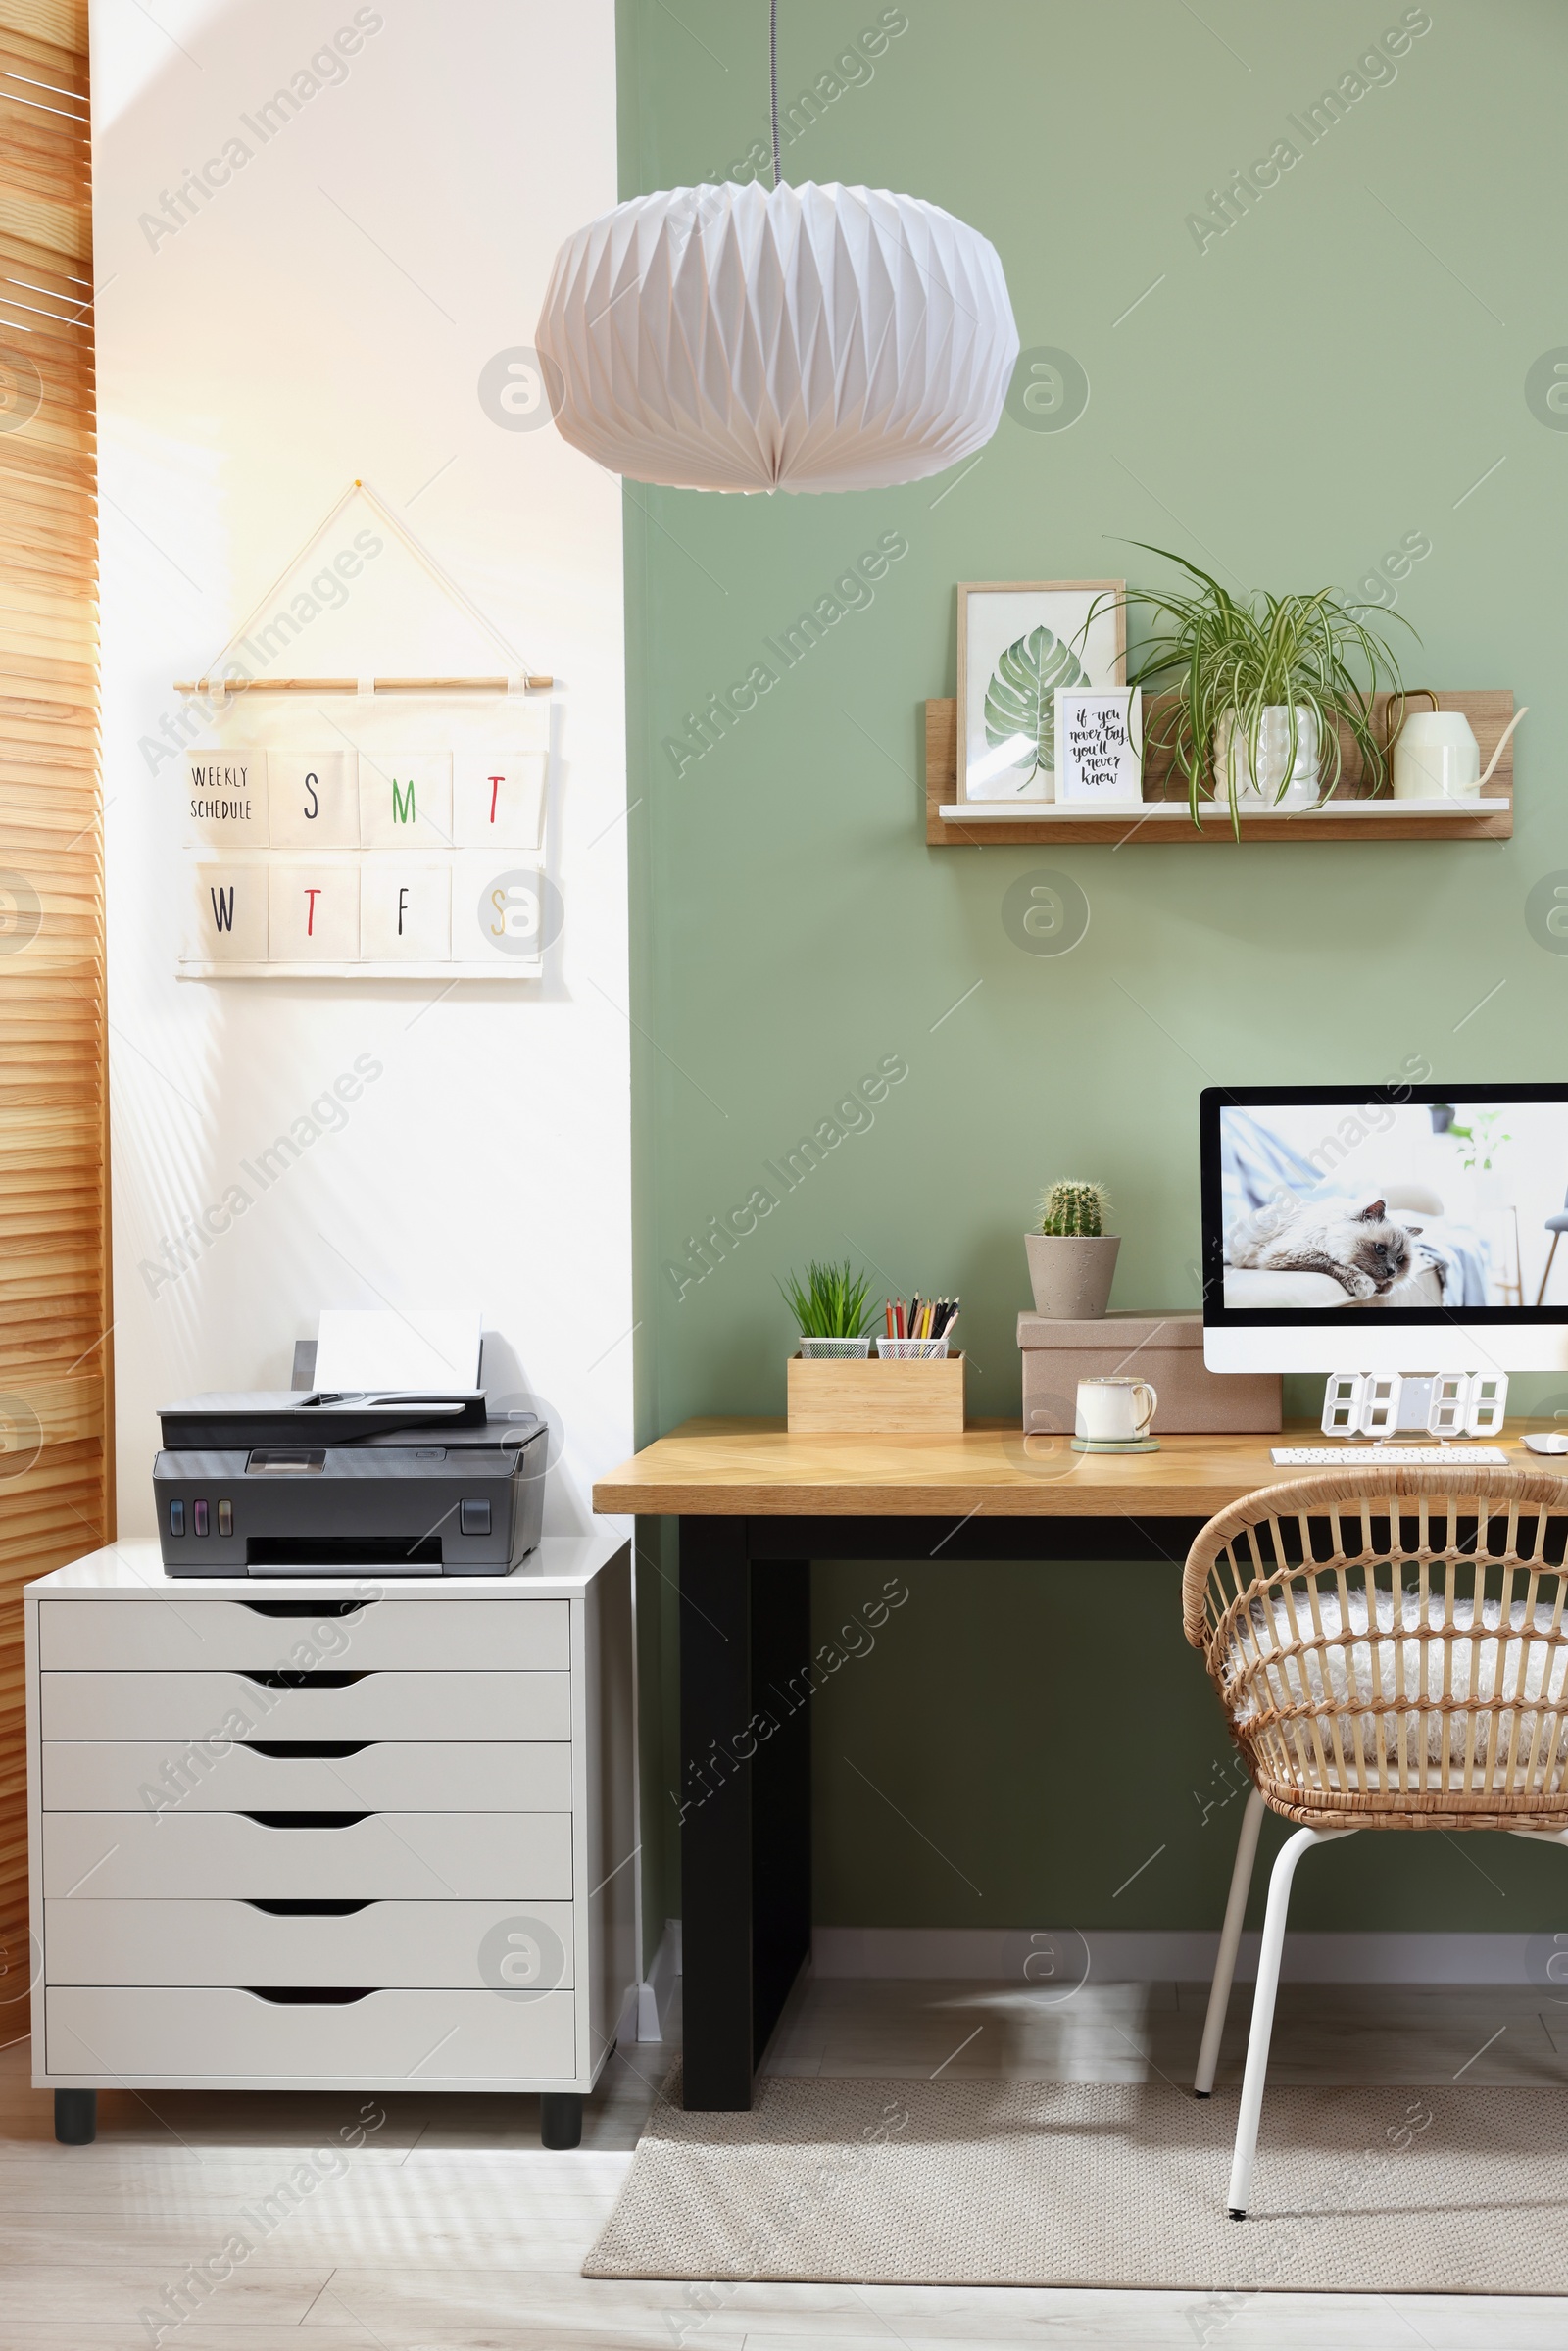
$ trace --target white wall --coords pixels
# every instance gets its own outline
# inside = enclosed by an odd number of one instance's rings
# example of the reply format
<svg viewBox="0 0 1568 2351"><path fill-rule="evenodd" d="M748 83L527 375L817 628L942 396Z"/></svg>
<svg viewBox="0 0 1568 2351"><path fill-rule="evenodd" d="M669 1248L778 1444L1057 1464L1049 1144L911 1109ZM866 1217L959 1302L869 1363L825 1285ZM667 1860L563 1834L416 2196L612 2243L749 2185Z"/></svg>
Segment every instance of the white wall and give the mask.
<svg viewBox="0 0 1568 2351"><path fill-rule="evenodd" d="M101 0L92 9L120 1527L148 1531L157 1403L197 1389L287 1385L293 1340L313 1333L319 1306L480 1302L516 1356L515 1386L546 1399L565 1441L546 1505L550 1532L588 1524L590 1479L632 1445L621 558L619 487L544 430L504 430L480 405L480 372L496 353L528 343L560 239L615 201L613 0L163 0L156 15ZM533 668L559 679L549 863L565 900L565 932L541 980L522 985L177 980L180 759L156 757L180 707L172 681L198 675L356 475L374 485ZM492 673L503 662L382 530L383 548L341 606L310 620L273 674ZM202 741L328 743L369 729L390 748L397 710L258 697ZM287 604L374 514L351 509L268 605ZM280 1133L324 1129L265 1192L240 1169ZM225 154L183 219L172 228L161 199ZM378 1070L337 1121L321 1098L355 1065ZM183 1264L166 1249L189 1219L205 1237ZM262 139L259 111L282 87L297 96ZM431 742L429 706L407 711L408 745Z"/></svg>

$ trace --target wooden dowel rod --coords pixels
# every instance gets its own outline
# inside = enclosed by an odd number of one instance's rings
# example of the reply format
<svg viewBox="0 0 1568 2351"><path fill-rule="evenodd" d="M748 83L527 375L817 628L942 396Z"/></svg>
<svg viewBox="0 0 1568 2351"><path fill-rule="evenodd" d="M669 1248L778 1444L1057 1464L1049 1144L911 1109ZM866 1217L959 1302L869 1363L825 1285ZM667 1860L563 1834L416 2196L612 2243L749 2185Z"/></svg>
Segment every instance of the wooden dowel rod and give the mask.
<svg viewBox="0 0 1568 2351"><path fill-rule="evenodd" d="M376 678L375 691L402 692L456 690L505 692L507 685L506 678L453 677L431 677L427 678ZM527 675L524 682L528 690L547 690L555 684L552 676Z"/></svg>
<svg viewBox="0 0 1568 2351"><path fill-rule="evenodd" d="M217 680L176 681L172 690L184 695L250 692L274 693L358 693L360 683L356 678L269 679L220 681ZM449 691L506 693L509 682L505 676L453 676L445 677L373 678L372 690L378 693ZM552 676L529 674L524 682L528 691L550 690L556 682Z"/></svg>

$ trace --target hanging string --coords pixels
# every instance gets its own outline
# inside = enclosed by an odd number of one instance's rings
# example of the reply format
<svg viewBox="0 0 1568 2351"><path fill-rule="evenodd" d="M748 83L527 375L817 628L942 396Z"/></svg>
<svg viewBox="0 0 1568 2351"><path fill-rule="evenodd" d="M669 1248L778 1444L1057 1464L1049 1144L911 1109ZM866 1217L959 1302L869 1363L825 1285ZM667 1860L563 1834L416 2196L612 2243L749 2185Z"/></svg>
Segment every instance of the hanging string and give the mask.
<svg viewBox="0 0 1568 2351"><path fill-rule="evenodd" d="M777 44L777 0L770 0L770 75L773 165L773 184L776 191L780 183L780 151L778 104Z"/></svg>
<svg viewBox="0 0 1568 2351"><path fill-rule="evenodd" d="M215 680L225 658L272 603L307 555L357 496L365 500L442 590L506 658L509 675L527 675L531 666L466 593L443 569L432 554L367 482L356 479L313 531L225 642L220 654L206 667L205 678Z"/></svg>

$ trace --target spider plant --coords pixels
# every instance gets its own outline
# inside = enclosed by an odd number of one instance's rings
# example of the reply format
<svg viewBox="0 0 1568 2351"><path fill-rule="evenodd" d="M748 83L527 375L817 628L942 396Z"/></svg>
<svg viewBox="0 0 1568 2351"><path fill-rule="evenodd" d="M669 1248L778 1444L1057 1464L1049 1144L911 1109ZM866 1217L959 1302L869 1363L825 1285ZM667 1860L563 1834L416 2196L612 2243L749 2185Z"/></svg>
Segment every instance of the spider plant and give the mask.
<svg viewBox="0 0 1568 2351"><path fill-rule="evenodd" d="M862 1338L870 1320L866 1305L868 1277L854 1277L851 1260L841 1264L808 1262L805 1285L792 1271L787 1282L777 1285L796 1317L798 1333L804 1338Z"/></svg>
<svg viewBox="0 0 1568 2351"><path fill-rule="evenodd" d="M1296 768L1304 711L1316 728L1319 804L1333 792L1342 774L1341 722L1356 746L1373 794L1385 786L1395 724L1385 747L1373 731L1373 696L1385 686L1393 698L1390 715L1402 718L1403 689L1396 657L1384 637L1358 615L1367 608L1347 606L1332 589L1237 599L1203 569L1165 549L1134 543L1175 564L1196 584L1098 598L1081 634L1085 639L1096 612L1121 605L1146 614L1153 627L1126 680L1134 689L1164 678L1175 690L1145 727L1145 749L1160 749L1185 781L1194 823L1203 792L1218 794L1215 736L1225 721L1232 747L1223 783L1234 832L1240 836L1236 766L1244 757L1247 775L1262 772L1267 710L1282 707L1287 714L1286 759L1276 801L1283 798ZM1402 614L1390 615L1416 633Z"/></svg>

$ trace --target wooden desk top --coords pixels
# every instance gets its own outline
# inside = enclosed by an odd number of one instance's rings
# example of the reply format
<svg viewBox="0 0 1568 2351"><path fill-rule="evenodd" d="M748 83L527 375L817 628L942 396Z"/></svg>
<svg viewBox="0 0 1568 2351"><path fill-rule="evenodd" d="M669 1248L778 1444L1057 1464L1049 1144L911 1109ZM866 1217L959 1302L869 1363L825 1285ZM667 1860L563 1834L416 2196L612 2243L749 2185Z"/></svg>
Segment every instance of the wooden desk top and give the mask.
<svg viewBox="0 0 1568 2351"><path fill-rule="evenodd" d="M606 1513L762 1516L824 1515L892 1517L933 1515L1206 1517L1261 1487L1310 1474L1270 1460L1273 1444L1324 1444L1320 1431L1309 1423L1289 1426L1277 1435L1166 1435L1156 1454L1089 1455L1072 1452L1067 1437L1025 1436L1016 1422L982 1422L953 1436L790 1436L782 1419L696 1418L646 1448L594 1486L594 1508ZM1538 1464L1517 1441L1524 1422L1509 1422L1502 1442L1521 1466Z"/></svg>

